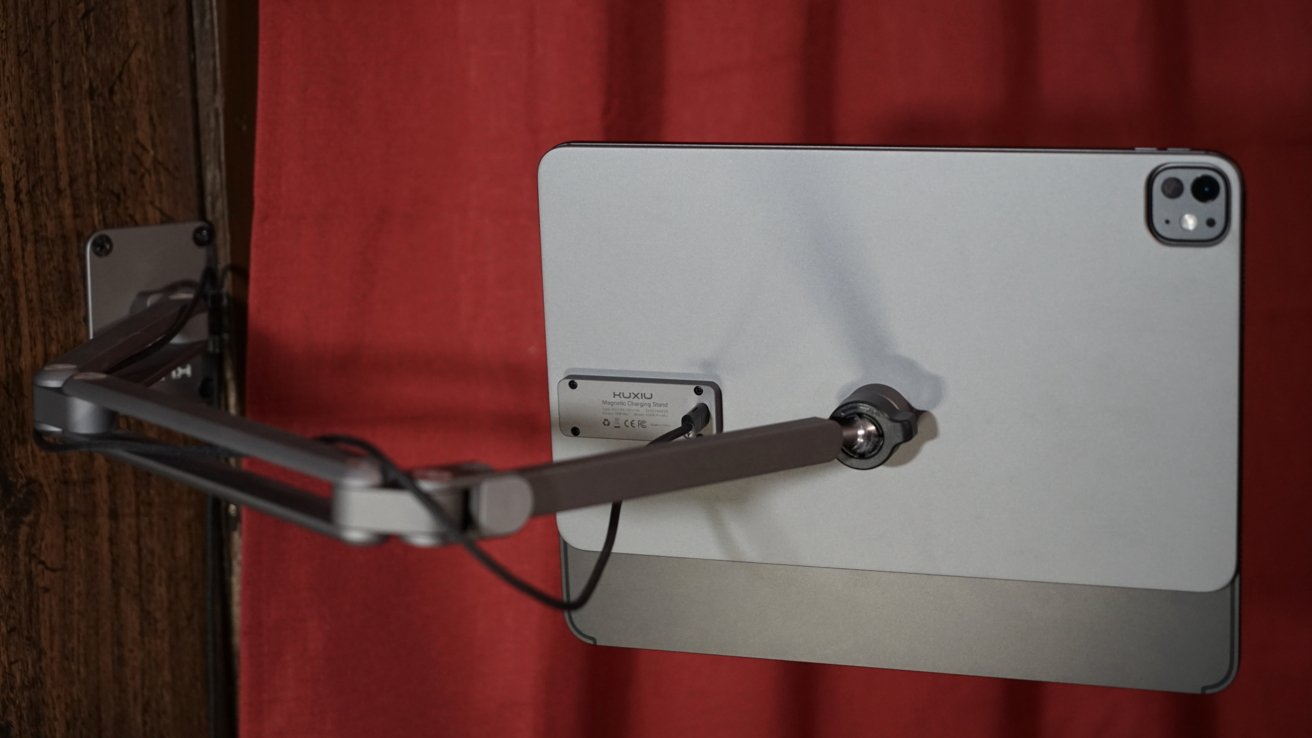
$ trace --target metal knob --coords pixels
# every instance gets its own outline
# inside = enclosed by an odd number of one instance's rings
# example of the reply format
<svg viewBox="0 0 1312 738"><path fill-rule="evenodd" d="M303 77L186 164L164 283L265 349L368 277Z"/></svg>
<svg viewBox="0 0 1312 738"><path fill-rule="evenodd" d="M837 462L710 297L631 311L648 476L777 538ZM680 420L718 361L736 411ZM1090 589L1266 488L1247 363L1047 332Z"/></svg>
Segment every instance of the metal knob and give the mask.
<svg viewBox="0 0 1312 738"><path fill-rule="evenodd" d="M860 387L841 403L829 418L839 423L843 430L843 445L837 460L850 467L858 469L872 469L884 464L901 444L911 440L916 435L918 413L900 393L886 385L872 384Z"/></svg>

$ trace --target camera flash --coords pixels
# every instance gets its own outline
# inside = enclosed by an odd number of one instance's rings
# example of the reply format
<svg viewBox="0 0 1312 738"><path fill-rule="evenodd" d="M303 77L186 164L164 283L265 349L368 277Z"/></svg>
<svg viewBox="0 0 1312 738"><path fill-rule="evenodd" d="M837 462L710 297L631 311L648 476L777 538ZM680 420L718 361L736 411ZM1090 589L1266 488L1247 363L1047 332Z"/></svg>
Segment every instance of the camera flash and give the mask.
<svg viewBox="0 0 1312 738"><path fill-rule="evenodd" d="M1181 221L1181 226L1188 231L1193 231L1197 227L1198 219L1194 214L1187 213L1182 216Z"/></svg>

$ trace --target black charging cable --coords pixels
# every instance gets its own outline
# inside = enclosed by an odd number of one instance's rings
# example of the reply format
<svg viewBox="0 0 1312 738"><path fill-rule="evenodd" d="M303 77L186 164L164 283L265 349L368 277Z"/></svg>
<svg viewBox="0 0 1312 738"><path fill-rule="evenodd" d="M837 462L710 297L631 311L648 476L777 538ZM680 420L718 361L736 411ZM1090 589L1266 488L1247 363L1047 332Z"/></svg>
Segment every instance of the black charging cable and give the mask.
<svg viewBox="0 0 1312 738"><path fill-rule="evenodd" d="M550 608L566 612L577 611L586 605L594 593L612 553L618 530L622 502L612 502L605 539L593 568L578 595L572 599L556 597L524 580L490 555L469 535L465 532L432 495L425 491L414 478L374 445L355 437L344 435L326 435L315 438L321 441L356 449L377 463L383 472L387 482L395 484L411 493L439 525L443 537L459 544L474 558L494 575L519 592ZM704 403L700 403L682 418L679 426L651 441L648 445L672 442L701 431L710 423L710 410Z"/></svg>
<svg viewBox="0 0 1312 738"><path fill-rule="evenodd" d="M514 589L548 607L567 612L575 611L586 605L593 595L613 551L623 502L612 502L605 539L596 562L578 596L572 599L556 597L538 588L516 575L485 551L410 474L403 470L394 460L368 441L348 435L333 434L318 436L316 440L355 449L378 464L387 483L394 484L411 493L439 525L443 538L458 543L483 566ZM90 452L119 451L166 457L183 457L240 458L244 455L211 445L174 446L147 440L87 437L65 437L59 442L51 441L39 431L34 431L34 442L43 450L55 452L86 451ZM194 293L164 332L146 346L114 364L107 373L113 374L159 351L183 330L202 305L221 289L234 268L226 267L219 272L207 267L194 286ZM699 403L682 418L679 426L652 440L648 445L672 442L700 432L710 423L710 412L706 403Z"/></svg>
<svg viewBox="0 0 1312 738"><path fill-rule="evenodd" d="M186 326L195 315L200 306L207 303L210 295L218 289L216 273L212 268L206 267L196 284L192 295L165 331L145 346L111 366L105 373L112 375L157 352L172 341Z"/></svg>

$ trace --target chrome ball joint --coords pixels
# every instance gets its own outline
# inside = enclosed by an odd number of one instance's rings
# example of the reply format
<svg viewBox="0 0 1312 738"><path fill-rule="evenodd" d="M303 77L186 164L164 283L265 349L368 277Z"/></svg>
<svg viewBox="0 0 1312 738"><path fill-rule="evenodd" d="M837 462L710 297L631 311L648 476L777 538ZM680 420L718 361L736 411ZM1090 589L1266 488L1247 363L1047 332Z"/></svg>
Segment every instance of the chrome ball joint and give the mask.
<svg viewBox="0 0 1312 738"><path fill-rule="evenodd" d="M843 428L843 445L837 459L847 466L857 469L872 469L885 464L898 447L916 436L919 413L899 392L883 384L870 384L859 388L846 398L829 417Z"/></svg>

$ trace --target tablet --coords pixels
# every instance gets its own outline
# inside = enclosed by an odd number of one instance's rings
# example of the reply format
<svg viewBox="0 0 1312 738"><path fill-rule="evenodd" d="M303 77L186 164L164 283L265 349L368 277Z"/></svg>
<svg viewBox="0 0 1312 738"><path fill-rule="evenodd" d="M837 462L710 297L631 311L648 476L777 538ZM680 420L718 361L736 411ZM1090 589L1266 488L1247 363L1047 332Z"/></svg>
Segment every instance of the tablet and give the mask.
<svg viewBox="0 0 1312 738"><path fill-rule="evenodd" d="M686 379L718 385L725 430L828 414L855 386L889 384L925 413L919 442L876 471L855 470L836 463L627 504L616 550L622 553L1043 582L1204 592L1224 588L1235 575L1237 537L1241 198L1239 172L1222 156L1185 152L953 151L833 148L571 145L552 150L540 165L540 191L547 355L553 416L559 419L561 378L573 375ZM560 515L560 533L572 546L596 550L605 534L607 513L603 507ZM632 438L569 435L556 425L552 448L559 459L634 445Z"/></svg>
<svg viewBox="0 0 1312 738"><path fill-rule="evenodd" d="M1219 155L1188 151L1034 151L586 144L554 148L540 165L543 274L554 455L560 459L633 446L636 438L562 426L561 380L569 376L714 384L723 431L829 413L850 390L867 382L891 385L923 412L920 437L878 470L855 470L837 463L626 503L612 566L595 602L571 620L578 634L599 643L1191 691L1213 690L1233 673L1237 545L1242 181L1235 165ZM600 545L607 524L604 508L559 515L567 583ZM975 634L993 645L963 652L947 634ZM684 616L656 621L649 614L673 607Z"/></svg>

